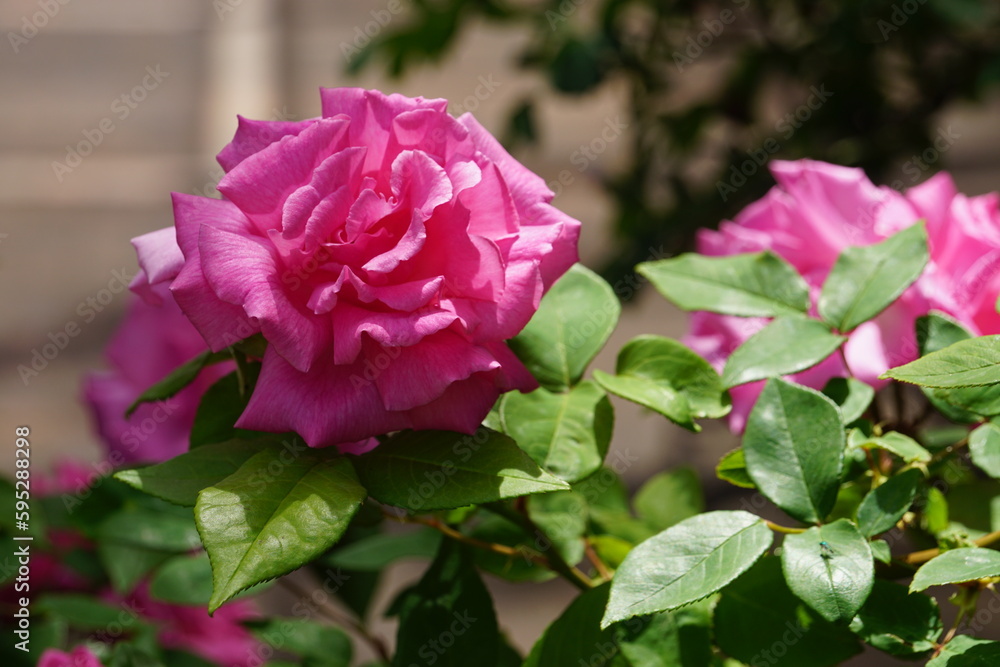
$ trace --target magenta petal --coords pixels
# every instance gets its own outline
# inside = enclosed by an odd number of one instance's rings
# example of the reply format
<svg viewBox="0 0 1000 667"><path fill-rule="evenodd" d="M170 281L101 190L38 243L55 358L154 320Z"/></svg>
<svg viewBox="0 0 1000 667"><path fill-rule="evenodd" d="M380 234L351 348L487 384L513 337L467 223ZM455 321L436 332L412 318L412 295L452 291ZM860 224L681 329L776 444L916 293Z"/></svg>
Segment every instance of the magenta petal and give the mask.
<svg viewBox="0 0 1000 667"><path fill-rule="evenodd" d="M250 120L238 115L238 128L233 139L217 156L217 160L226 172L230 171L241 162L248 157L286 136L299 134L309 126L314 123L316 119L310 119L302 121L264 121Z"/></svg>
<svg viewBox="0 0 1000 667"><path fill-rule="evenodd" d="M198 254L198 246L200 241L201 227L205 225L237 233L247 233L253 229L249 220L232 202L173 192L172 199L176 233L176 242L186 259L190 260Z"/></svg>
<svg viewBox="0 0 1000 667"><path fill-rule="evenodd" d="M241 307L223 301L217 297L206 280L198 256L193 260L189 259L180 273L171 285L170 289L176 301L186 316L194 325L213 351L220 351L260 331L259 323L249 318Z"/></svg>
<svg viewBox="0 0 1000 667"><path fill-rule="evenodd" d="M279 278L281 271L277 268L273 252L265 239L240 235L205 226L202 231L200 248L203 270L208 283L219 298L228 303L241 305L244 312L259 324L265 337L283 357L299 370L307 371L329 340L329 325L299 309L290 302Z"/></svg>
<svg viewBox="0 0 1000 667"><path fill-rule="evenodd" d="M499 169L510 190L512 198L522 214L537 202L550 202L554 195L542 178L537 175L514 159L486 129L470 114L466 113L457 120L468 129L475 144Z"/></svg>
<svg viewBox="0 0 1000 667"><path fill-rule="evenodd" d="M372 351L366 350L365 359L385 360L387 366L377 374L375 382L386 408L395 411L406 410L426 404L440 397L452 383L468 378L475 373L500 369L500 364L487 349L470 343L457 334L446 330L425 338L415 345L402 348L381 348Z"/></svg>
<svg viewBox="0 0 1000 667"><path fill-rule="evenodd" d="M484 344L485 348L489 350L494 357L501 365L496 377L496 384L501 392L516 390L523 392L531 392L539 387L538 381L528 370L520 360L510 349L505 342L492 341Z"/></svg>
<svg viewBox="0 0 1000 667"><path fill-rule="evenodd" d="M446 113L448 101L441 99L410 98L397 94L385 95L379 91L354 88L337 88L333 89L320 89L323 118L346 116L350 119L349 139L351 145L364 146L369 148L364 167L365 173L377 173L388 166L385 161L391 161L395 156L386 153L394 120L400 114L421 109L429 109L441 113Z"/></svg>
<svg viewBox="0 0 1000 667"><path fill-rule="evenodd" d="M477 430L498 398L500 393L490 373L478 373L467 379L453 383L447 388L442 396L429 404L410 410L406 413L410 420L414 429L439 429L471 434Z"/></svg>
<svg viewBox="0 0 1000 667"><path fill-rule="evenodd" d="M427 155L418 151L403 151L392 164L391 182L392 192L399 202L406 201L411 212L411 218L409 226L394 248L371 259L362 267L367 271L387 273L393 270L402 262L415 256L423 246L427 235L424 223L430 218L436 208L452 198L452 186L446 172Z"/></svg>
<svg viewBox="0 0 1000 667"><path fill-rule="evenodd" d="M406 313L372 311L347 303L339 304L333 318L334 332L334 359L339 365L353 362L361 352L363 332L379 344L389 347L403 347L416 344L425 337L447 328L460 319L455 314L441 308L430 306Z"/></svg>
<svg viewBox="0 0 1000 667"><path fill-rule="evenodd" d="M219 182L218 189L254 221L261 232L280 228L282 206L289 195L302 185L309 182L315 169L327 158L340 149L348 124L346 120L321 119L310 125L297 135L288 135L242 161Z"/></svg>
<svg viewBox="0 0 1000 667"><path fill-rule="evenodd" d="M149 304L157 306L163 303L162 298L151 286L172 280L179 274L184 262L184 256L176 240L176 230L173 226L135 237L131 242L137 253L140 269L129 285L130 290L142 297Z"/></svg>
<svg viewBox="0 0 1000 667"><path fill-rule="evenodd" d="M329 355L318 360L308 373L299 372L269 347L264 358L260 377L246 409L236 424L238 427L273 432L296 431L312 447L334 446L365 440L375 434L381 434L409 427L409 421L403 414L386 412L376 387L363 363L336 366Z"/></svg>
<svg viewBox="0 0 1000 667"><path fill-rule="evenodd" d="M360 167L366 152L364 148L347 148L323 160L313 173L309 183L290 194L282 206L282 236L287 239L301 237L307 226L307 222L311 222L310 245L327 240L333 231L343 225L344 218L334 219L346 214L350 206L350 188L344 186L360 179ZM328 213L331 218L325 229L317 229L317 222L312 217L314 211L320 203L329 197L336 205Z"/></svg>

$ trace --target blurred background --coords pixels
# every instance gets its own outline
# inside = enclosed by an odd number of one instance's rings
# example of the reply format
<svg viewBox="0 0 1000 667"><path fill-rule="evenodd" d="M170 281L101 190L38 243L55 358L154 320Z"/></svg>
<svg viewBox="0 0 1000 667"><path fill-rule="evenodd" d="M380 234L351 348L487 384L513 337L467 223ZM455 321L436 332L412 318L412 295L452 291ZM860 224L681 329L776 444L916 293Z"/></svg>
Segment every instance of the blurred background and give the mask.
<svg viewBox="0 0 1000 667"><path fill-rule="evenodd" d="M102 452L79 400L81 375L104 364L101 353L129 298L122 286L137 270L129 238L172 224L169 191L212 195L222 172L213 159L235 131L237 113L254 119L297 120L319 115L318 88L349 85L448 99L454 115L471 112L556 191L555 205L583 221L581 259L617 286L637 262L691 248L696 229L715 226L771 187L769 159L809 157L864 167L875 182L906 189L942 169L951 170L961 190L970 195L996 190L1000 181L1000 17L995 3L975 0L923 0L848 2L726 0L684 2L624 0L325 0L6 0L1 4L0 207L0 422L10 435L17 424L32 427L35 475L61 457L101 464ZM624 475L633 487L664 468L685 464L697 469L713 507L736 503L711 472L719 456L736 444L719 424L697 437L620 400L613 449L639 457ZM493 581L502 622L519 648L526 650L573 593L557 582L525 588ZM650 290L617 292L632 301L596 368L613 369L613 351L639 332L682 337L687 320ZM394 569L378 606L421 568L404 564ZM13 470L13 457L0 462L6 473Z"/></svg>

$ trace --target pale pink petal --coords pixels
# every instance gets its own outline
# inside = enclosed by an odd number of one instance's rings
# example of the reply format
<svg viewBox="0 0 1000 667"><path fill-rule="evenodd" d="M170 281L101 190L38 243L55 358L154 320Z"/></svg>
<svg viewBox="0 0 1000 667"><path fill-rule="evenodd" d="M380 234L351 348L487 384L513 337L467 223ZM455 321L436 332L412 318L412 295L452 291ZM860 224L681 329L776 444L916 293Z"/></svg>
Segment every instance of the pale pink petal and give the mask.
<svg viewBox="0 0 1000 667"><path fill-rule="evenodd" d="M168 227L133 238L131 242L136 251L140 269L129 285L130 290L142 297L150 305L162 305L162 298L152 286L173 280L181 270L184 262L184 256L176 240L176 228Z"/></svg>

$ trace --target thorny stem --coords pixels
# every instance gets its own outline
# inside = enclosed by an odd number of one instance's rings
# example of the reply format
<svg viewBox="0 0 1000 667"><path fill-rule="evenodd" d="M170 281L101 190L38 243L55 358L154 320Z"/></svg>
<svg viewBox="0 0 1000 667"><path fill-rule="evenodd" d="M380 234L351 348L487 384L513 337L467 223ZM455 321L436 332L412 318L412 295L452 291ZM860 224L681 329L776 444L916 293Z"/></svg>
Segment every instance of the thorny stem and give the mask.
<svg viewBox="0 0 1000 667"><path fill-rule="evenodd" d="M367 627L358 620L341 612L327 602L318 606L318 612L337 625L351 629L370 646L380 659L388 663L391 659L388 649L382 639L371 634ZM278 578L278 583L301 599L312 599L311 593L286 577Z"/></svg>
<svg viewBox="0 0 1000 667"><path fill-rule="evenodd" d="M529 549L525 549L484 541L466 535L437 519L418 516L401 516L387 512L382 512L386 517L402 523L415 523L423 525L438 531L451 539L473 547L510 557L524 557L533 563L551 570L563 576L581 590L587 590L593 586L589 579L577 569L567 565L562 560L562 569L556 558L548 558Z"/></svg>
<svg viewBox="0 0 1000 667"><path fill-rule="evenodd" d="M531 518L528 513L526 499L523 497L515 499L513 511L502 503L498 502L488 503L485 508L511 521L520 526L530 535L534 535L545 539L550 545L547 556L548 566L551 570L562 576L581 591L586 591L594 587L594 583L580 570L566 561L554 546L554 541L548 538L546 534Z"/></svg>
<svg viewBox="0 0 1000 667"><path fill-rule="evenodd" d="M786 527L768 520L765 520L765 525L774 532L786 534L799 534L805 532L805 529L800 528Z"/></svg>
<svg viewBox="0 0 1000 667"><path fill-rule="evenodd" d="M613 573L603 561L597 553L589 539L584 539L586 557L595 568L602 579L608 581L612 579Z"/></svg>
<svg viewBox="0 0 1000 667"><path fill-rule="evenodd" d="M906 554L897 559L902 562L911 565L915 565L924 563L939 555L942 551L938 548L934 548ZM1000 531L994 531L972 542L978 547L985 547L1000 541Z"/></svg>

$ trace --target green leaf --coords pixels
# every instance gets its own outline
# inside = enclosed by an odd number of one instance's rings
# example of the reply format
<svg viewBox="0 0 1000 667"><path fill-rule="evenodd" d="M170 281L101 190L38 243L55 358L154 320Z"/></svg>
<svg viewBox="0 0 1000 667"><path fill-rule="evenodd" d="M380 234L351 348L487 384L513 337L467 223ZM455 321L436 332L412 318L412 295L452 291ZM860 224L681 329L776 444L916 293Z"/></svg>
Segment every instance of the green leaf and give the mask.
<svg viewBox="0 0 1000 667"><path fill-rule="evenodd" d="M740 447L725 454L720 460L715 469L717 477L734 485L743 488L756 489L756 485L750 477L746 469L744 450Z"/></svg>
<svg viewBox="0 0 1000 667"><path fill-rule="evenodd" d="M863 500L857 510L857 521L860 532L866 537L877 535L893 528L911 506L916 496L918 487L924 476L919 470L911 469L888 479L887 481L871 491Z"/></svg>
<svg viewBox="0 0 1000 667"><path fill-rule="evenodd" d="M940 653L928 662L926 667L994 667L1000 663L1000 642L974 638L967 635L957 635L945 645Z"/></svg>
<svg viewBox="0 0 1000 667"><path fill-rule="evenodd" d="M591 361L602 348L617 324L621 309L619 301L606 281L582 265L576 264L554 284L543 298L537 311L522 332L509 342L511 348L542 386L553 391L561 391L576 384Z"/></svg>
<svg viewBox="0 0 1000 667"><path fill-rule="evenodd" d="M826 325L816 320L803 317L780 317L752 336L736 349L727 360L722 376L723 385L728 388L768 378L791 374L806 370L823 361L846 341L846 337L833 334Z"/></svg>
<svg viewBox="0 0 1000 667"><path fill-rule="evenodd" d="M778 558L764 557L754 567L723 590L713 616L714 633L718 647L728 655L748 664L766 664L770 667L826 667L840 664L861 651L857 638L844 626L829 623L805 605L788 589Z"/></svg>
<svg viewBox="0 0 1000 667"><path fill-rule="evenodd" d="M601 627L639 615L672 610L716 592L748 569L772 544L772 535L762 519L750 513L739 511L719 511L699 515L686 520L647 540L633 549L617 571L613 580L609 603Z"/></svg>
<svg viewBox="0 0 1000 667"><path fill-rule="evenodd" d="M381 502L416 511L454 508L529 494L570 489L567 483L543 471L507 436L481 427L475 434L467 435L444 431L404 431L389 438L372 451L353 460L362 482L372 497Z"/></svg>
<svg viewBox="0 0 1000 667"><path fill-rule="evenodd" d="M1000 478L1000 426L993 423L987 423L975 429L969 436L969 448L972 461L975 465L994 478Z"/></svg>
<svg viewBox="0 0 1000 667"><path fill-rule="evenodd" d="M98 543L97 552L101 563L109 578L113 588L117 593L124 594L130 593L136 586L149 572L175 555L175 552L152 549L106 540Z"/></svg>
<svg viewBox="0 0 1000 667"><path fill-rule="evenodd" d="M632 543L617 537L610 535L596 535L588 538L588 540L601 560L611 568L616 569L619 567L633 547Z"/></svg>
<svg viewBox="0 0 1000 667"><path fill-rule="evenodd" d="M286 456L286 450L265 449L248 460L233 474L199 493L195 511L199 533L212 561L214 585L210 613L245 588L289 572L317 557L336 542L367 495L347 459L338 456L333 459L327 451L307 449L296 457Z"/></svg>
<svg viewBox="0 0 1000 667"><path fill-rule="evenodd" d="M933 311L931 313L916 320L915 326L919 352L921 356L943 349L955 343L974 337L964 326L946 314ZM978 417L950 401L977 403L980 392L993 392L997 388L963 388L950 390L921 387L921 390L931 403L949 420L961 423L969 423L978 421ZM947 391L951 396L944 396Z"/></svg>
<svg viewBox="0 0 1000 667"><path fill-rule="evenodd" d="M1000 552L980 547L968 547L949 550L930 560L917 570L910 585L910 592L922 591L932 586L951 584L1000 577Z"/></svg>
<svg viewBox="0 0 1000 667"><path fill-rule="evenodd" d="M609 585L603 584L578 596L555 622L550 625L535 644L523 667L575 667L594 665L613 667L709 667L712 663L710 636L710 606L705 602L693 604L674 612L633 619L601 630L600 623L609 595Z"/></svg>
<svg viewBox="0 0 1000 667"><path fill-rule="evenodd" d="M238 372L234 371L214 383L202 396L191 428L190 439L190 448L196 448L207 444L220 443L239 438L252 439L254 432L235 428L234 424L246 408L250 397L250 391L241 396L240 389L240 378ZM252 375L248 380L251 386L255 383L261 364L250 364L246 366Z"/></svg>
<svg viewBox="0 0 1000 667"><path fill-rule="evenodd" d="M222 443L202 446L162 463L145 467L119 471L113 476L141 491L178 505L193 507L201 490L215 484L232 474L249 459L267 447L275 447L272 439L246 440L238 439ZM288 440L283 446L291 455L305 447L301 441Z"/></svg>
<svg viewBox="0 0 1000 667"><path fill-rule="evenodd" d="M523 527L501 516L490 513L479 516L475 527L468 533L471 537L486 542L504 545L518 549L522 552L511 556L478 549L473 552L473 558L479 568L507 581L520 582L529 581L533 582L548 581L557 576L550 570L535 563L528 558L527 551L539 553L545 545L537 535L526 532Z"/></svg>
<svg viewBox="0 0 1000 667"><path fill-rule="evenodd" d="M190 510L182 509L177 511L172 506L164 504L160 509L130 504L103 521L98 528L97 534L99 543L108 542L168 552L185 552L200 546L200 540Z"/></svg>
<svg viewBox="0 0 1000 667"><path fill-rule="evenodd" d="M711 599L706 599L668 613L662 613L630 620L616 626L619 631L617 641L621 654L626 659L620 667L713 667L718 664L713 658L711 639ZM571 666L580 667L580 662Z"/></svg>
<svg viewBox="0 0 1000 667"><path fill-rule="evenodd" d="M551 393L543 387L529 393L509 392L500 403L500 417L504 432L515 440L540 467L569 482L579 481L600 469L609 446L614 420L614 412L605 392L591 381L583 381L565 393Z"/></svg>
<svg viewBox="0 0 1000 667"><path fill-rule="evenodd" d="M849 621L863 605L872 589L874 578L874 562L867 541L849 520L841 519L827 525L811 528L802 533L786 535L781 554L782 566L789 588L801 599L828 621L836 623Z"/></svg>
<svg viewBox="0 0 1000 667"><path fill-rule="evenodd" d="M612 376L599 370L594 372L594 378L608 391L658 412L678 424L696 432L701 428L694 422L694 418L716 418L724 416L731 410L731 401L714 369L701 357L677 341L657 336L645 335L633 339L622 348L617 358L616 375Z"/></svg>
<svg viewBox="0 0 1000 667"><path fill-rule="evenodd" d="M927 315L919 317L915 322L915 329L919 352L921 356L943 349L955 343L972 338L972 334L958 321L944 313L932 311Z"/></svg>
<svg viewBox="0 0 1000 667"><path fill-rule="evenodd" d="M409 558L430 559L437 553L441 540L441 533L430 529L421 529L397 534L376 534L337 548L326 560L330 564L350 570L361 571L379 571L396 561Z"/></svg>
<svg viewBox="0 0 1000 667"><path fill-rule="evenodd" d="M922 357L908 364L888 370L879 377L893 379L922 386L948 388L992 385L1000 382L1000 335L990 335L958 342L948 347Z"/></svg>
<svg viewBox="0 0 1000 667"><path fill-rule="evenodd" d="M608 600L610 585L604 584L577 596L560 616L548 627L537 641L524 662L523 667L578 667L581 663L588 666L596 658L598 664L604 665L618 650L615 644L616 628L601 629L601 619Z"/></svg>
<svg viewBox="0 0 1000 667"><path fill-rule="evenodd" d="M584 558L585 544L583 538L587 528L588 516L587 503L583 496L573 491L561 491L548 494L533 496L528 499L527 505L530 518L557 550L565 561L572 564L578 563ZM550 546L539 536L541 543L537 545L544 549Z"/></svg>
<svg viewBox="0 0 1000 667"><path fill-rule="evenodd" d="M214 352L207 350L172 371L164 378L142 393L127 410L125 414L126 418L131 416L134 411L143 403L164 400L172 397L194 381L203 368L209 365L230 359L231 356L228 351Z"/></svg>
<svg viewBox="0 0 1000 667"><path fill-rule="evenodd" d="M635 497L634 502L636 514L655 530L661 531L704 511L704 499L699 477L693 468L683 467L675 470L658 474L649 480L640 488Z"/></svg>
<svg viewBox="0 0 1000 667"><path fill-rule="evenodd" d="M937 602L931 597L924 595L911 595L905 586L882 580L876 580L870 596L850 625L851 630L869 645L896 656L913 656L934 649L943 629Z"/></svg>
<svg viewBox="0 0 1000 667"><path fill-rule="evenodd" d="M150 594L155 598L172 604L206 606L211 598L212 590L212 569L207 553L202 552L192 556L185 555L172 558L157 569L150 582Z"/></svg>
<svg viewBox="0 0 1000 667"><path fill-rule="evenodd" d="M445 539L437 557L418 584L401 595L390 610L398 613L397 649L392 663L393 667L408 667L412 664L432 663L440 667L467 667L471 665L493 665L497 663L499 652L498 628L492 600L463 546Z"/></svg>
<svg viewBox="0 0 1000 667"><path fill-rule="evenodd" d="M340 628L298 618L275 618L264 621L252 623L251 630L258 639L276 649L292 653L302 658L301 667L350 667L353 655L353 650L350 637Z"/></svg>
<svg viewBox="0 0 1000 667"><path fill-rule="evenodd" d="M123 622L123 617L129 621L128 625L142 625L141 619L123 610L121 606L104 603L86 594L68 593L49 593L37 599L37 611L47 613L60 618L75 628L83 630L101 630L106 632L111 625L127 625Z"/></svg>
<svg viewBox="0 0 1000 667"><path fill-rule="evenodd" d="M926 230L921 222L897 233L883 242L863 247L849 247L841 253L824 283L818 302L818 311L823 320L841 332L847 333L879 314L902 294L920 275L929 259Z"/></svg>
<svg viewBox="0 0 1000 667"><path fill-rule="evenodd" d="M844 378L836 377L830 379L824 387L822 393L832 399L839 407L841 411L843 422L849 424L862 417L874 398L875 393L873 388L867 383L851 378Z"/></svg>
<svg viewBox="0 0 1000 667"><path fill-rule="evenodd" d="M845 446L845 437L839 409L829 398L811 389L780 379L770 379L749 416L743 440L743 449L749 475L763 494L792 517L808 523L819 522L833 509L839 486Z"/></svg>
<svg viewBox="0 0 1000 667"><path fill-rule="evenodd" d="M943 492L934 486L927 488L923 509L923 527L929 532L934 535L944 532L949 527L949 514L948 501Z"/></svg>
<svg viewBox="0 0 1000 667"><path fill-rule="evenodd" d="M919 462L924 463L928 462L932 457L931 453L912 438L901 433L893 431L879 436L863 437L858 431L855 435L855 439L851 446L865 448L876 448L885 450L897 455L907 463Z"/></svg>
<svg viewBox="0 0 1000 667"><path fill-rule="evenodd" d="M890 546L885 540L878 539L870 541L869 545L874 559L878 561L887 564L891 562L892 555Z"/></svg>
<svg viewBox="0 0 1000 667"><path fill-rule="evenodd" d="M742 254L721 257L708 257L692 253L684 254L675 258L639 264L636 269L639 274L647 278L662 295L686 311L707 311L730 315L749 317L774 317L806 313L810 305L808 287L803 279L791 265L770 252Z"/></svg>
<svg viewBox="0 0 1000 667"><path fill-rule="evenodd" d="M923 388L925 392L930 392L937 401L943 401L953 408L952 412L959 411L959 419L954 418L950 412L944 411L946 416L955 421L980 421L984 418L1000 415L1000 384L982 387L936 388L931 389ZM938 403L934 404L939 407Z"/></svg>

